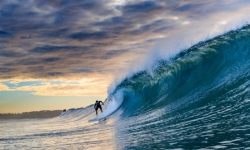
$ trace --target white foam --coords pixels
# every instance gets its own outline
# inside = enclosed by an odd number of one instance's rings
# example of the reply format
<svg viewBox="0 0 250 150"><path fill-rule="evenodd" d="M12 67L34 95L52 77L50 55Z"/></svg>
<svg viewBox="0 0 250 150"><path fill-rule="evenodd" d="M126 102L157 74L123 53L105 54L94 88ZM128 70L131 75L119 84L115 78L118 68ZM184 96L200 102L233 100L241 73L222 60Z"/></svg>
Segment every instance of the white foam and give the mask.
<svg viewBox="0 0 250 150"><path fill-rule="evenodd" d="M193 22L188 25L183 26L176 30L172 31L167 35L165 39L161 40L148 54L145 60L137 63L138 64L131 64L131 68L123 76L119 76L119 78L116 78L113 84L109 86L108 91L109 95L113 93L118 85L126 78L130 78L136 73L145 70L151 75L153 76L152 72L156 67L156 62L160 60L169 60L176 55L182 51L202 41L206 41L207 40L223 34L232 30L240 29L244 25L250 23L250 18L246 14L249 10L249 8L245 8L236 13L231 14L235 17L224 18L224 14L218 14L218 16L213 16L210 18L205 18L196 22Z"/></svg>
<svg viewBox="0 0 250 150"><path fill-rule="evenodd" d="M66 112L62 112L60 116L60 117L64 115Z"/></svg>

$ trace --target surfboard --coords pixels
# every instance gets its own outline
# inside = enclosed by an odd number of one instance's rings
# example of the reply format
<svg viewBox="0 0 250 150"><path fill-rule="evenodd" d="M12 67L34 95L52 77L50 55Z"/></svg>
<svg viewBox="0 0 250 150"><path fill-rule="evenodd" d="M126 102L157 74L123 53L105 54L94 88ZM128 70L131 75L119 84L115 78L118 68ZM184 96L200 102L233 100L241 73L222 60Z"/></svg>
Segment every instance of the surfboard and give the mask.
<svg viewBox="0 0 250 150"><path fill-rule="evenodd" d="M97 116L93 118L88 120L88 122L101 121L105 121L109 118L105 116L100 116L102 115L98 116Z"/></svg>
<svg viewBox="0 0 250 150"><path fill-rule="evenodd" d="M106 118L101 118L103 119L99 119L99 121L106 121L108 119Z"/></svg>

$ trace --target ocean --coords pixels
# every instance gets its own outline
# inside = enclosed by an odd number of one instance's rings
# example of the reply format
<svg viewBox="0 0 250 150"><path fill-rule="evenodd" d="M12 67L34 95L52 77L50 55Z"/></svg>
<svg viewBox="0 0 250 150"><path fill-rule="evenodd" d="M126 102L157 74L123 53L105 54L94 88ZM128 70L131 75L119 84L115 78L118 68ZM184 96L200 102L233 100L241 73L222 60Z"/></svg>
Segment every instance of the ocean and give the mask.
<svg viewBox="0 0 250 150"><path fill-rule="evenodd" d="M158 60L153 69L141 71L129 76L120 82L109 95L109 99L105 101L104 112L96 117L93 105L84 108L70 109L64 114L54 118L48 119L0 120L0 149L63 149L110 150L114 149L123 150L160 149L250 149L250 33L250 25L246 25L240 29L234 30L213 38L206 41L202 41L195 45L182 51L173 57L167 60Z"/></svg>

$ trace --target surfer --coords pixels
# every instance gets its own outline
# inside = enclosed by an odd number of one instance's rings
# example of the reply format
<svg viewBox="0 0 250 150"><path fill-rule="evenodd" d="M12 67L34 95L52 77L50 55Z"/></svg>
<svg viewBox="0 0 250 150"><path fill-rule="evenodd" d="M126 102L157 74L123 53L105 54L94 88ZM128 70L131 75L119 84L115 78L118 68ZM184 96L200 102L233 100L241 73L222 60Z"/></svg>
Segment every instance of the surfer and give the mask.
<svg viewBox="0 0 250 150"><path fill-rule="evenodd" d="M66 113L66 109L63 109L63 110L60 116L62 116Z"/></svg>
<svg viewBox="0 0 250 150"><path fill-rule="evenodd" d="M98 108L100 108L101 112L102 112L101 102L103 106L105 104L101 101L96 100L96 102L94 106L95 112L96 110L96 115L98 115Z"/></svg>

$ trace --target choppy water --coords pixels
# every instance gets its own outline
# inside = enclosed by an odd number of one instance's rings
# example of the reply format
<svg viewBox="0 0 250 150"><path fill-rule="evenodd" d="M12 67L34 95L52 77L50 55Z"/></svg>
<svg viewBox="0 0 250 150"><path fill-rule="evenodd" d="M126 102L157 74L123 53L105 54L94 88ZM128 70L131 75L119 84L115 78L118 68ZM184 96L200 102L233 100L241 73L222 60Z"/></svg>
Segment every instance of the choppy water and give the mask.
<svg viewBox="0 0 250 150"><path fill-rule="evenodd" d="M250 39L250 26L246 26L241 29L227 33L205 42L202 42L182 52L170 60L167 61L163 60L159 62L153 72L142 71L129 78L122 81L110 95L110 100L106 102L106 108L99 118L108 117L105 121L88 122L96 116L92 105L88 107L68 110L65 115L50 119L32 120L4 120L0 121L0 148L5 149L120 149L220 149L250 149Z"/></svg>

